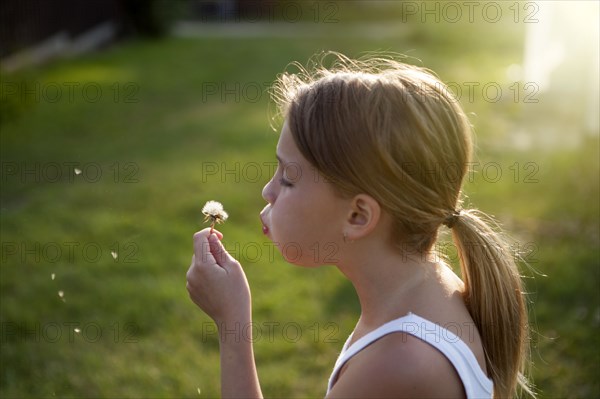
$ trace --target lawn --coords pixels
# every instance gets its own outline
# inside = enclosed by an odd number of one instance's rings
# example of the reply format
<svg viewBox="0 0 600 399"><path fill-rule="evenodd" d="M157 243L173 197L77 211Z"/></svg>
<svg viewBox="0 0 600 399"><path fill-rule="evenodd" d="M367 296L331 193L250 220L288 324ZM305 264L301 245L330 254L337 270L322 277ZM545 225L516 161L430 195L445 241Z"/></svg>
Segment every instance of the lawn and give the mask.
<svg viewBox="0 0 600 399"><path fill-rule="evenodd" d="M270 128L269 84L292 61L304 62L319 50L336 50L353 57L374 50L402 52L412 57L407 61L428 66L449 82L495 82L508 91L507 66L522 62L524 26L509 22L494 24L401 24L382 35L368 35L343 19L332 25L315 24L321 35L299 30L298 36L171 38L155 41L128 40L101 52L2 77L3 90L22 80L35 93L25 94L26 111L1 125L2 182L0 216L2 249L1 284L1 348L0 397L118 398L123 397L219 397L219 357L214 325L188 299L184 278L190 261L192 233L203 227L200 209L207 199L221 200L231 217L221 228L226 248L242 262L252 288L255 325L235 332L242 338L253 336L262 389L267 397L290 398L322 397L336 357L360 312L352 288L333 267L305 270L288 265L262 234L258 214L264 205L260 192L273 170L277 134ZM523 265L531 301L533 376L542 397L598 397L600 386L596 374L600 361L599 189L598 136L585 136L579 147L519 150L494 144L506 139L506 129L530 122L526 107L517 100L485 101L480 95L463 103L478 133L478 158L466 190L470 203L497 217L510 233L531 268ZM535 111L576 133L584 129L575 121L556 117L541 98Z"/></svg>

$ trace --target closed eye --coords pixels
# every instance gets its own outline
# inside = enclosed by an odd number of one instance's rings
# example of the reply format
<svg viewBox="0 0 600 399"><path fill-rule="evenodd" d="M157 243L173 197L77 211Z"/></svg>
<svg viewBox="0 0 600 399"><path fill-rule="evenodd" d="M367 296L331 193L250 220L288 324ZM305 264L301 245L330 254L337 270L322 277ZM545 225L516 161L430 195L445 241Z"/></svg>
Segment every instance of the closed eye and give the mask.
<svg viewBox="0 0 600 399"><path fill-rule="evenodd" d="M280 185L286 187L292 187L293 185L292 183L288 181L284 178L283 177L279 179L279 181Z"/></svg>

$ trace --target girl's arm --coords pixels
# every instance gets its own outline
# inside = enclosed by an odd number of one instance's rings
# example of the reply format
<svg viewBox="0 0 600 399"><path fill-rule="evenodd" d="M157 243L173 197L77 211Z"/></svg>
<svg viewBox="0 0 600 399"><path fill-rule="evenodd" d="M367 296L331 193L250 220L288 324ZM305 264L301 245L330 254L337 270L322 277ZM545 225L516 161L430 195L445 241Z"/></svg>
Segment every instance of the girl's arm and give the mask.
<svg viewBox="0 0 600 399"><path fill-rule="evenodd" d="M255 365L252 342L246 338L238 337L241 330L236 328L235 336L227 333L224 329L220 329L221 343L220 347L221 363L221 394L223 398L262 398L262 395Z"/></svg>
<svg viewBox="0 0 600 399"><path fill-rule="evenodd" d="M191 265L187 273L187 287L191 300L208 314L215 322L219 331L221 355L221 386L223 398L263 398L258 379L251 340L241 334L251 322L251 302L250 291L246 277L240 264L225 249L220 241L222 234L215 230L213 235L208 228L194 234L194 254Z"/></svg>

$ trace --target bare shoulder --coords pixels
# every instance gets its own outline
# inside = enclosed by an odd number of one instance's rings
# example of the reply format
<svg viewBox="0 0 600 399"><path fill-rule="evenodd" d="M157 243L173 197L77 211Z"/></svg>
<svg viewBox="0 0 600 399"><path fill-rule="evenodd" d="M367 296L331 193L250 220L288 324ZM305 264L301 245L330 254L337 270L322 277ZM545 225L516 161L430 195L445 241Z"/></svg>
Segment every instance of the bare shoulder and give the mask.
<svg viewBox="0 0 600 399"><path fill-rule="evenodd" d="M402 332L396 332L387 335L368 346L347 362L327 398L433 398L437 397L450 398L458 398L465 397L463 386L458 374L447 358L433 347L417 338Z"/></svg>

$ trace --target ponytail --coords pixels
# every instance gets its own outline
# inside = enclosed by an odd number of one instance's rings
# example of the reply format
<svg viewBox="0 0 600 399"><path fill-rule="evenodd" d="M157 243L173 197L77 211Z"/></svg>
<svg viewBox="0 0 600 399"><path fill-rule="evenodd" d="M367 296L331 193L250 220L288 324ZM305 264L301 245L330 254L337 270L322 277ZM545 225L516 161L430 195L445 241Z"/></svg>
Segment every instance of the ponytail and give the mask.
<svg viewBox="0 0 600 399"><path fill-rule="evenodd" d="M494 222L477 210L464 210L454 216L451 224L453 240L458 250L462 276L465 286L464 299L482 339L486 360L486 365L494 383L494 398L513 397L518 386L534 397L532 390L524 376L524 370L527 358L529 337L527 312L522 283L516 262L506 242L501 235L490 227Z"/></svg>

